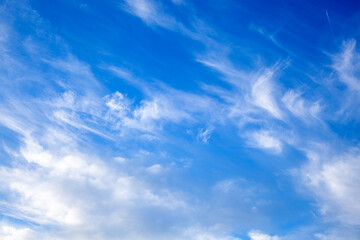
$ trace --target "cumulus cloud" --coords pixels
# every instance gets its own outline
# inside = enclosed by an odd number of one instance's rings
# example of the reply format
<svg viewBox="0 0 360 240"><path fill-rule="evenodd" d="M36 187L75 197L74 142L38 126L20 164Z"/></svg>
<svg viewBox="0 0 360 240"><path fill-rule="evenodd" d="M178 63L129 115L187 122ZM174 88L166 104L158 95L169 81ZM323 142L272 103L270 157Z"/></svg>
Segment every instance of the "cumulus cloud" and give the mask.
<svg viewBox="0 0 360 240"><path fill-rule="evenodd" d="M32 140L26 140L20 152L24 162L15 155L16 162L21 163L18 167L0 167L1 192L11 197L7 206L7 210L2 213L6 215L40 224L59 227L67 233L61 237L71 236L76 233L81 239L91 239L91 233L95 232L105 238L112 239L111 234L114 230L116 225L126 219L130 225L135 223L134 229L126 229L127 225L121 224L124 228L116 230L128 235L135 231L151 232L146 226L146 218L151 217L151 209L157 209L165 213L161 221L167 219L166 215L178 209L186 210L188 205L168 189L163 189L147 184L138 177L121 171L109 168L109 160L103 159L83 153L77 153L77 149L71 149L66 145L57 143L53 146L44 147ZM159 165L154 165L146 170L154 174L159 173L163 168ZM141 231L135 225L140 223L145 224ZM148 216L143 220L139 219L148 211L150 211ZM137 234L138 238L142 238L141 234ZM133 239L129 235L126 239ZM54 236L61 233L53 233Z"/></svg>
<svg viewBox="0 0 360 240"><path fill-rule="evenodd" d="M106 102L106 106L109 107L110 110L120 117L121 117L126 114L129 110L129 105L130 105L129 101L126 96L125 96L121 93L117 91L105 97Z"/></svg>
<svg viewBox="0 0 360 240"><path fill-rule="evenodd" d="M1 239L6 240L29 240L42 239L32 230L28 228L18 228L14 226L9 225L5 223L0 223L0 235Z"/></svg>
<svg viewBox="0 0 360 240"><path fill-rule="evenodd" d="M164 123L169 122L179 123L179 122L192 119L187 109L181 109L182 107L178 105L169 96L159 96L152 99L142 101L139 106L130 105L129 100L122 94L118 92L106 96L106 104L109 109L107 116L109 120L117 125L120 130L131 129L135 129L147 132L156 132L161 129Z"/></svg>

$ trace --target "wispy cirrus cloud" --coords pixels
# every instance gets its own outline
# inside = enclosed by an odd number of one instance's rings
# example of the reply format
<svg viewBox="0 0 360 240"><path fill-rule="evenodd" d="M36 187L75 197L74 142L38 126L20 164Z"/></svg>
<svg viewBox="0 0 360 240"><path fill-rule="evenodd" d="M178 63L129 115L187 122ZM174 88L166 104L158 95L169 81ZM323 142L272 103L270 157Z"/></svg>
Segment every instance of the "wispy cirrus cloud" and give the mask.
<svg viewBox="0 0 360 240"><path fill-rule="evenodd" d="M333 63L331 67L336 74L333 78L334 92L335 98L336 100L336 96L342 96L341 101L335 101L338 105L337 110L335 117L338 120L348 121L346 120L357 118L358 114L358 108L360 100L359 97L360 82L359 77L360 67L358 63L360 56L359 52L356 47L356 42L353 38L352 40L344 41L340 51L332 56ZM344 84L345 88L337 85L340 83Z"/></svg>
<svg viewBox="0 0 360 240"><path fill-rule="evenodd" d="M275 117L279 119L281 119L283 114L282 113L278 106L276 101L273 95L274 88L271 82L275 71L275 69L268 69L264 71L266 72L260 74L260 76L256 77L256 81L254 83L251 88L251 93L252 103L257 106L261 108L262 108Z"/></svg>
<svg viewBox="0 0 360 240"><path fill-rule="evenodd" d="M359 213L360 207L358 203L360 194L357 187L359 183L360 179L358 176L359 166L357 159L359 158L359 149L353 149L346 152L337 151L336 149L331 150L329 146L321 146L317 151L311 150L308 151L309 162L302 167L300 171L300 177L309 190L316 195L318 201L320 213L329 221L335 221L337 220L345 224L359 225Z"/></svg>
<svg viewBox="0 0 360 240"><path fill-rule="evenodd" d="M242 132L245 126L258 126L260 123L266 126L264 130L268 132L274 131L274 125L278 126L275 129L283 129L282 122L288 125L288 129L294 128L294 124L288 116L289 112L301 119L306 123L321 122L319 113L322 108L320 101L314 102L306 101L291 90L284 92L285 88L280 83L279 79L283 71L287 68L291 66L291 61L287 59L275 62L272 66L261 66L251 70L246 70L238 66L232 62L229 56L233 51L230 47L223 44L217 38L212 28L204 22L193 20L191 28L185 35L196 41L202 43L205 47L205 51L201 53L197 52L193 54L197 62L221 74L220 79L231 85L226 87L203 85L203 89L209 94L219 97L224 101L220 105L225 119L235 121ZM285 142L290 142L289 138L276 138L266 135L258 133L257 134L243 133L242 137L250 137L247 141L253 143L248 146L254 146L264 149L271 149L275 152L280 153ZM115 67L109 69L122 78L126 79L132 84L134 84L145 92L151 92L150 87L140 83L141 81L127 72ZM213 119L219 124L225 124L223 118ZM152 110L157 110L153 106Z"/></svg>
<svg viewBox="0 0 360 240"><path fill-rule="evenodd" d="M74 57L47 58L37 58L41 64L47 64L50 74L54 76L63 73L68 81L63 81L57 78L46 81L46 88L50 94L40 94L36 96L25 96L21 99L11 91L3 95L0 116L2 126L12 131L8 137L17 140L18 146L8 147L7 157L13 160L9 166L1 165L1 193L8 196L7 202L1 201L2 214L11 218L54 228L46 233L47 239L70 238L76 234L79 239L113 238L109 233L113 227L126 218L128 222L127 228L117 230L129 239L133 237L137 239L142 236L136 237L135 225L130 228L132 220L134 225L146 213L138 209L139 216L129 219L130 212L119 211L111 213L100 205L104 204L113 209L122 209L131 202L138 202L142 206L150 210L154 207L161 209L166 205L165 209L170 209L182 201L175 200L163 201L161 197L142 182L127 173L111 170L106 158L101 158L94 154L84 153L80 146L85 142L91 144L85 136L89 133L97 135L105 139L111 134L109 130L104 130L103 115L107 104L119 113L120 107L117 102L106 101L98 93L98 83L88 66ZM43 229L31 230L27 228L16 228L11 225L2 224L2 231L0 235L6 239L27 239L36 238ZM21 68L22 74L31 75L33 71L27 71L28 66L26 62L13 58ZM15 69L8 68L6 75L16 76ZM33 78L46 79L47 75L39 72ZM112 222L111 224L99 225L98 222ZM164 189L164 196L173 194ZM32 10L24 8L27 14L32 14ZM29 52L39 57L40 53ZM105 221L100 219L110 218L114 219ZM171 202L175 204L171 206L165 202ZM113 202L113 206L108 205L109 201ZM39 20L35 13L34 19ZM94 201L99 203L94 206ZM10 90L11 86L5 86ZM147 225L145 220L143 226Z"/></svg>
<svg viewBox="0 0 360 240"><path fill-rule="evenodd" d="M343 43L342 50L341 52L333 57L334 62L333 67L336 71L339 76L339 80L345 84L351 92L352 91L359 92L360 90L359 71L360 67L359 63L360 55L356 50L356 41L353 39Z"/></svg>
<svg viewBox="0 0 360 240"><path fill-rule="evenodd" d="M137 129L141 132L157 132L165 123L202 122L219 103L210 97L178 90L162 84L157 88L147 86L143 88L147 97L137 105L125 94L118 92L103 94L101 86L89 66L68 52L54 58L40 52L30 51L26 53L35 58L36 63L47 67L47 72L36 71L25 62L15 56L10 57L20 66L21 74L44 84L46 91L21 97L11 91L13 86L6 86L7 93L3 96L0 114L1 127L10 130L9 137L18 143L7 147L6 158L11 160L8 165L0 165L1 194L7 196L0 204L1 214L10 220L9 224L1 223L0 236L6 239L67 239L75 236L79 239L116 239L120 236L125 239L146 239L150 238L163 239L235 239L227 229L212 228L219 223L216 219L205 224L192 212L207 212L201 205L192 201L189 193L155 182L157 175L171 176L173 169L176 165L156 163L150 164L149 154L142 154L137 147L134 152L124 150L121 154L129 157L125 161L118 154L99 153L96 149L103 142L124 142L128 137L118 133L125 129ZM9 68L5 76L16 76L16 70ZM36 24L42 26L40 17L35 13ZM26 222L25 226L16 227L15 221ZM41 46L41 42L33 40L32 47ZM24 10L30 15L33 11L30 7ZM15 27L9 24L8 28L16 31ZM145 158L147 162L140 162L140 158ZM97 143L92 138L101 139ZM204 133L204 140L209 137ZM1 67L6 68L5 62ZM20 82L24 79L16 78Z"/></svg>
<svg viewBox="0 0 360 240"><path fill-rule="evenodd" d="M319 102L320 101L312 102L308 101L301 96L301 92L299 92L292 90L288 90L284 95L282 98L282 101L287 109L293 114L297 117L305 121L320 119L321 106Z"/></svg>
<svg viewBox="0 0 360 240"><path fill-rule="evenodd" d="M113 74L125 80L138 88L146 95L146 99L140 102L140 105L136 106L128 106L127 109L131 109L127 116L122 118L119 113L118 120L124 126L131 128L152 132L157 129L160 129L162 124L167 122L180 124L185 122L192 123L197 123L205 121L211 122L222 117L214 113L213 110L221 111L223 105L215 99L205 94L196 94L175 89L161 82L148 83L147 81L139 79L129 72L113 66L108 68ZM109 107L111 112L116 114L116 107L124 104L121 102L131 102L130 100L124 99L120 99L118 95L124 96L120 93L114 93L114 94L107 96L107 104Z"/></svg>
<svg viewBox="0 0 360 240"><path fill-rule="evenodd" d="M340 54L334 54L331 79L342 83L339 90L310 98L312 85L303 88L282 75L293 65L288 58L255 62L253 57L246 58L251 63L246 66L235 58L243 53L220 30L195 16L189 16L187 24L169 13L165 2L146 0L122 1L119 8L139 18L150 27L157 26L181 34L196 42L196 47L189 50L192 68L207 73L197 75L200 87L182 89L173 87L168 79L152 80L154 76L138 77L115 60L108 64L90 64L76 56L45 19L28 5L8 1L1 7L2 14L0 49L4 59L0 64L0 77L5 85L0 88L0 122L3 139L0 172L1 213L10 223L0 222L0 237L7 239L72 239L144 239L239 240L238 230L254 240L301 239L339 239L342 231L349 240L358 234L359 217L358 196L358 149L338 146L332 142L355 146L341 139L326 120L326 116L334 115L335 122L345 114L357 115L348 111L357 107L357 97L353 102L349 96L345 105L336 93L342 92L352 97L358 95L358 54L354 41L346 42ZM315 225L311 230L290 226L288 217L286 224L270 209L291 210L296 203L306 208L296 219ZM271 170L264 170L263 163L255 164L252 158L253 150L247 147L260 149L280 158L285 156L287 164L272 164ZM311 202L307 205L291 196L293 186L283 182L289 165L295 169L292 176L299 180L299 188L306 189ZM116 87L105 89L113 83L98 73L105 70L138 90L141 94L126 91L126 84L116 82ZM328 95L340 102L340 111L327 99ZM228 145L235 154L228 157L221 153ZM253 230L263 228L272 229L275 235ZM329 149L315 148L319 142L330 145ZM307 214L318 210L321 214L310 219ZM329 222L340 225L335 229L327 228ZM214 82L203 80L211 72ZM19 25L26 26L27 32L19 32ZM171 1L178 7L184 1ZM16 15L21 15L15 22L9 21ZM287 196L290 205L283 207ZM241 179L242 174L254 180ZM281 230L291 232L287 234L277 233Z"/></svg>
<svg viewBox="0 0 360 240"><path fill-rule="evenodd" d="M162 27L168 29L173 29L178 27L179 23L175 19L175 18L165 13L163 10L160 2L149 0L127 0L120 6L125 10L130 13L138 17L148 25L153 25Z"/></svg>
<svg viewBox="0 0 360 240"><path fill-rule="evenodd" d="M210 140L212 131L213 131L213 128L212 127L208 127L210 128L200 129L198 134L197 137L199 139L205 143L206 143Z"/></svg>

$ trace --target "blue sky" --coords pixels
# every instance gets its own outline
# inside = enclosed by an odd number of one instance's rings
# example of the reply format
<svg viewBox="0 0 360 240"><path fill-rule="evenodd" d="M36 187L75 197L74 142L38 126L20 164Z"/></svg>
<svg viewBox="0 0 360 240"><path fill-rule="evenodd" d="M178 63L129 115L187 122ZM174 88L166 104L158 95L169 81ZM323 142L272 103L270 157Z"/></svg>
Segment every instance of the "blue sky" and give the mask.
<svg viewBox="0 0 360 240"><path fill-rule="evenodd" d="M360 239L360 50L358 42L360 37L360 4L356 1L254 1L216 0L202 1L180 0L105 0L101 1L89 0L1 0L0 8L0 238L6 240L118 239L127 240L157 239L188 240L304 240Z"/></svg>

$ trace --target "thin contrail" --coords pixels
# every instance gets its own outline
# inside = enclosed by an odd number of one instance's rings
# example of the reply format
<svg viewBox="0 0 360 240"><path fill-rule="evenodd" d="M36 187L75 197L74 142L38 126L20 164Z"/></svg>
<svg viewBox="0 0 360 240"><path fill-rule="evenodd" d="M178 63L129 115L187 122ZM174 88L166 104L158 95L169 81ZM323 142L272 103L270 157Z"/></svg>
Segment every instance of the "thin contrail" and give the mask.
<svg viewBox="0 0 360 240"><path fill-rule="evenodd" d="M329 11L325 10L328 22L330 27L331 27L331 24L328 12Z"/></svg>
<svg viewBox="0 0 360 240"><path fill-rule="evenodd" d="M327 10L325 10L326 15L330 29L331 33L334 34L332 26L329 15Z"/></svg>

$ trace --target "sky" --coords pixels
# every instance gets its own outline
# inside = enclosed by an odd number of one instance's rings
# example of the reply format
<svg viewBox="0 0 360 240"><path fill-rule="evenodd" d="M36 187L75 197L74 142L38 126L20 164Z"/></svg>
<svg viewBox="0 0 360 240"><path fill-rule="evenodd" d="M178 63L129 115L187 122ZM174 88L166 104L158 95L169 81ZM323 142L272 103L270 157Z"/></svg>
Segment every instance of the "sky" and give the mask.
<svg viewBox="0 0 360 240"><path fill-rule="evenodd" d="M312 0L273 0L101 0L0 0L0 239L5 240L240 240L321 240L360 239L360 42L360 5L358 1Z"/></svg>

